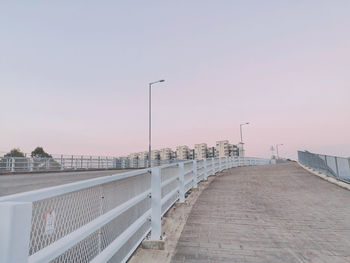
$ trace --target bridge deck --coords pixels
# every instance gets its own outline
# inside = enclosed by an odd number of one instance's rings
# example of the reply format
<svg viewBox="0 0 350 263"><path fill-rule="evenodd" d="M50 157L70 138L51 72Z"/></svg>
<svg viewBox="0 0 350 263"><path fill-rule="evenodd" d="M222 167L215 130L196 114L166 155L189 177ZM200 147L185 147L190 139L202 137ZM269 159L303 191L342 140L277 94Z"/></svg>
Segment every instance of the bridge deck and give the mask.
<svg viewBox="0 0 350 263"><path fill-rule="evenodd" d="M207 189L200 195L189 216L178 243L172 262L302 262L350 262L350 192L323 180L309 173L295 163L282 164L259 167L244 167L230 169L215 179Z"/></svg>

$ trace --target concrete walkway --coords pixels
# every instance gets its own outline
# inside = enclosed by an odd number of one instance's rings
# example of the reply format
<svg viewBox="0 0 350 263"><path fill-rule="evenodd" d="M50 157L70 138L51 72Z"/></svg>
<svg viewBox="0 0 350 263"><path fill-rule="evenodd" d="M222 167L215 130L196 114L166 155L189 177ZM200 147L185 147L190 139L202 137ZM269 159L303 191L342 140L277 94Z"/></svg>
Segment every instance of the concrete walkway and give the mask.
<svg viewBox="0 0 350 263"><path fill-rule="evenodd" d="M283 262L350 262L350 191L330 183L306 171L295 162L275 165L234 168L224 172L211 183L199 196L189 216L182 232L171 262L177 263L182 262Z"/></svg>

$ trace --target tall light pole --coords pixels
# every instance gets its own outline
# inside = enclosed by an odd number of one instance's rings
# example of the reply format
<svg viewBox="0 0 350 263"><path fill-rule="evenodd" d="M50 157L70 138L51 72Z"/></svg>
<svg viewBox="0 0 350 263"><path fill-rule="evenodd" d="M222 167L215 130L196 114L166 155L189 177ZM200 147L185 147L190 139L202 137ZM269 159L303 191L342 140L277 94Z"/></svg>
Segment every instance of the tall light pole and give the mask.
<svg viewBox="0 0 350 263"><path fill-rule="evenodd" d="M162 79L154 82L149 83L149 145L148 162L148 167L151 167L151 93L152 85L158 83L166 81Z"/></svg>
<svg viewBox="0 0 350 263"><path fill-rule="evenodd" d="M248 122L246 123L240 124L240 131L241 143L243 143L242 134L242 126L247 125L250 123Z"/></svg>
<svg viewBox="0 0 350 263"><path fill-rule="evenodd" d="M278 146L283 146L283 144L276 144L276 147L277 159L279 159L279 153Z"/></svg>
<svg viewBox="0 0 350 263"><path fill-rule="evenodd" d="M248 122L240 124L240 134L242 149L242 157L246 156L245 155L244 152L244 145L242 135L242 126L247 125L250 123Z"/></svg>

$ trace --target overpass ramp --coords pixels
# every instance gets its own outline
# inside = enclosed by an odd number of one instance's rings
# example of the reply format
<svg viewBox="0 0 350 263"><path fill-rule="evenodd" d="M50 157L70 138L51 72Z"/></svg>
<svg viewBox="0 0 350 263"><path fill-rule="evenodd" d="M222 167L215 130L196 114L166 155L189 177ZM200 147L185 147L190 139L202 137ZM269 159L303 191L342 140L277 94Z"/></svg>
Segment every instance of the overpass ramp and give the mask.
<svg viewBox="0 0 350 263"><path fill-rule="evenodd" d="M296 163L291 162L282 164L234 168L223 172L201 193L193 207L182 232L172 259L172 263L189 262L314 262L350 262L350 191L328 182L306 171Z"/></svg>

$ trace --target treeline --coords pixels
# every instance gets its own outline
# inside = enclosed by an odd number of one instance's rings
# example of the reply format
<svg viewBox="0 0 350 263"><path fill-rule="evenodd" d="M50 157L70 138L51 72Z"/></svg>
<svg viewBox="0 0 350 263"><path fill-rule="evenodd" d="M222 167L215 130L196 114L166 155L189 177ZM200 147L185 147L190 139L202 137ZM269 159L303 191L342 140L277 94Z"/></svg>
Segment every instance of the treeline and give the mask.
<svg viewBox="0 0 350 263"><path fill-rule="evenodd" d="M43 147L36 147L31 153L31 157L38 158L52 158L52 156L46 152L44 151ZM11 151L4 155L4 157L25 157L25 155L19 148L15 148L11 150Z"/></svg>

